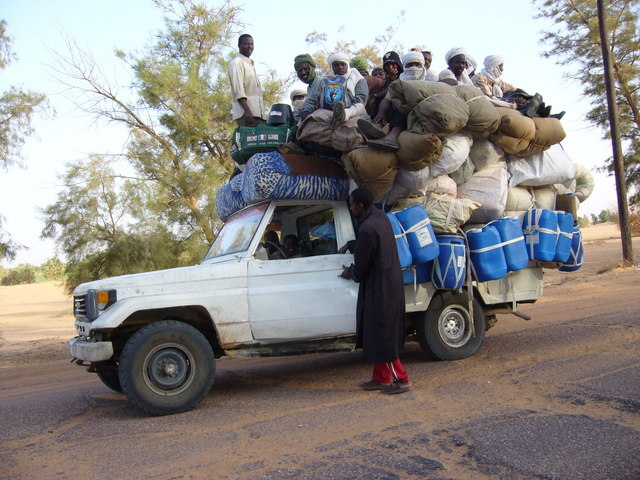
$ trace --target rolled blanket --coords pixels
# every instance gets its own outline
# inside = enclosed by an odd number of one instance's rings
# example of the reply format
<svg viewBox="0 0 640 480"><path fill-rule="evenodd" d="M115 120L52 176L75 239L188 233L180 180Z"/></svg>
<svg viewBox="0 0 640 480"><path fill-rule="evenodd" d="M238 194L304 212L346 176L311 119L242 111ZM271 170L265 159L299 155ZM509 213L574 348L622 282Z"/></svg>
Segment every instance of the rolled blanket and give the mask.
<svg viewBox="0 0 640 480"><path fill-rule="evenodd" d="M398 137L398 141L400 148L396 153L399 162L401 167L407 170L420 170L430 165L438 159L442 153L443 145L439 137L432 134L419 134L407 131L402 131Z"/></svg>
<svg viewBox="0 0 640 480"><path fill-rule="evenodd" d="M365 187L370 190L375 201L388 193L391 188L398 172L398 161L394 152L388 152L365 147L367 148L360 148L344 154L342 158L346 171L359 187Z"/></svg>
<svg viewBox="0 0 640 480"><path fill-rule="evenodd" d="M486 138L497 130L501 122L501 116L494 105L491 102L482 92L479 88L466 85L459 85L454 87L457 95L465 101L469 108L469 119L463 130L464 131L480 138Z"/></svg>

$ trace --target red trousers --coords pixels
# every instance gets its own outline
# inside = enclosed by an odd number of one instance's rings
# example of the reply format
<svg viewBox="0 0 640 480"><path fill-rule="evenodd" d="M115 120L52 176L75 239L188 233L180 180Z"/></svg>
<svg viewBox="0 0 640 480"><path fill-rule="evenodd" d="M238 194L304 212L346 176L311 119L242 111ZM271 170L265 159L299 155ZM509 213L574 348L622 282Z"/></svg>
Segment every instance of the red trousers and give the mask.
<svg viewBox="0 0 640 480"><path fill-rule="evenodd" d="M374 364L372 379L377 382L387 384L397 380L404 383L409 383L409 378L407 373L404 369L399 359L398 359L393 362L379 363Z"/></svg>

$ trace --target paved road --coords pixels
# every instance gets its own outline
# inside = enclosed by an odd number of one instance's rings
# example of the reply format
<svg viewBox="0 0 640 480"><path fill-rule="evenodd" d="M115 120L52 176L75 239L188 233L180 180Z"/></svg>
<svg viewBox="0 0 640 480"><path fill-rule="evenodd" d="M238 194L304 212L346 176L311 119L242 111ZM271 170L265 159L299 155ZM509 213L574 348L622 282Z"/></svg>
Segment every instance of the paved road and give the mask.
<svg viewBox="0 0 640 480"><path fill-rule="evenodd" d="M402 358L415 386L413 392L395 397L360 391L354 386L370 373L357 352L271 359L226 359L219 361L215 387L198 409L184 414L165 417L148 417L76 366L62 362L0 370L0 464L1 479L253 479L541 479L630 480L640 478L640 274L637 269L569 277L550 271L546 293L538 303L521 308L535 318L527 323L515 317L500 316L497 326L488 331L483 349L474 357L456 362L427 362L416 344L409 344Z"/></svg>

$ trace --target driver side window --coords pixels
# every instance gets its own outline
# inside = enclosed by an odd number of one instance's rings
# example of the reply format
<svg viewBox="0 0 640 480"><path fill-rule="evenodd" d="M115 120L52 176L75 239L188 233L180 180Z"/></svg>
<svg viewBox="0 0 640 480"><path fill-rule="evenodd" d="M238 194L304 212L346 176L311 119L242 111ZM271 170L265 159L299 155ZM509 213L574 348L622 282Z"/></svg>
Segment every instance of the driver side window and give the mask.
<svg viewBox="0 0 640 480"><path fill-rule="evenodd" d="M305 205L301 206L285 206L277 208L264 234L261 249L261 259L277 260L331 254L337 254L337 244L335 227L334 212L330 206L315 205L311 206Z"/></svg>

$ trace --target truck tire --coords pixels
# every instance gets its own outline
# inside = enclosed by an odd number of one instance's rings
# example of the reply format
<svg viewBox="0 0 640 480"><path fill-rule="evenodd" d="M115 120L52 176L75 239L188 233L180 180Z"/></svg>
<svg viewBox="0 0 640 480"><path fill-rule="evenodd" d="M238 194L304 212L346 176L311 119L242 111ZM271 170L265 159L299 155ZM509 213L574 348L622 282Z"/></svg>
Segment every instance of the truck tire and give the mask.
<svg viewBox="0 0 640 480"><path fill-rule="evenodd" d="M110 389L116 392L121 393L123 392L122 387L120 383L118 371L118 367L114 364L112 367L102 368L96 368L96 372L99 378L103 383L106 386Z"/></svg>
<svg viewBox="0 0 640 480"><path fill-rule="evenodd" d="M183 322L172 320L163 320L146 326L135 333L126 343L121 353L119 367L119 376L123 391L130 401L148 413L154 415L174 414L192 409L199 404L212 387L215 373L215 361L212 349L204 335L193 327Z"/></svg>
<svg viewBox="0 0 640 480"><path fill-rule="evenodd" d="M434 295L424 316L417 326L417 336L423 352L429 357L439 360L456 360L466 358L475 354L483 343L485 332L485 319L482 307L477 299L473 299L473 319L475 330L475 336L471 330L471 318L468 307L468 301L466 293L459 293L451 291L443 291Z"/></svg>

